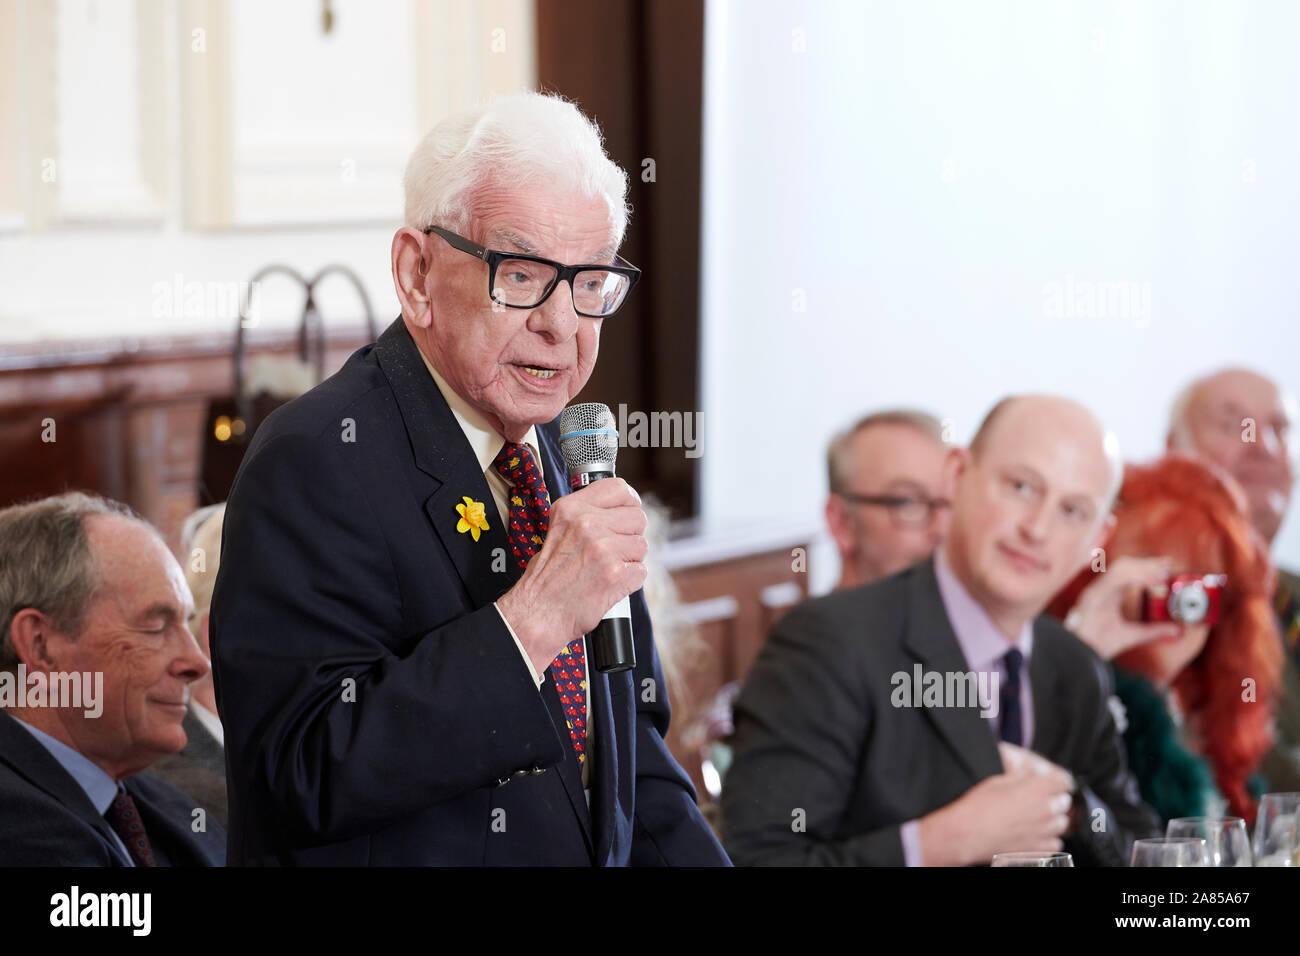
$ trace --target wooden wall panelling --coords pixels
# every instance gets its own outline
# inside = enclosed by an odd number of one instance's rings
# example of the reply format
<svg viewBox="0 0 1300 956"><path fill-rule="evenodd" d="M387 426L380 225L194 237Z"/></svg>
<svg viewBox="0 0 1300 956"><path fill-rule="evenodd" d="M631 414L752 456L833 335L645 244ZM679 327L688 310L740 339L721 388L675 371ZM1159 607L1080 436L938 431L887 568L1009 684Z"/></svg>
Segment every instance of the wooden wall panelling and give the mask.
<svg viewBox="0 0 1300 956"><path fill-rule="evenodd" d="M705 563L673 567L672 575L680 596L682 615L695 621L706 655L684 678L684 687L673 689L674 712L667 743L676 758L689 773L702 800L704 795L700 755L702 724L719 690L729 683L743 681L776 618L807 595L806 575L792 570L788 546L755 553L738 553Z"/></svg>
<svg viewBox="0 0 1300 956"><path fill-rule="evenodd" d="M230 397L233 386L232 336L206 334L133 340L25 345L0 349L0 505L74 489L90 491L126 502L159 527L170 545L177 548L182 520L198 506L201 454L209 402ZM327 336L326 374L336 371L352 352L367 342L365 332L340 328ZM295 332L259 332L253 350L284 355L296 354ZM45 421L55 421L55 442L42 442Z"/></svg>

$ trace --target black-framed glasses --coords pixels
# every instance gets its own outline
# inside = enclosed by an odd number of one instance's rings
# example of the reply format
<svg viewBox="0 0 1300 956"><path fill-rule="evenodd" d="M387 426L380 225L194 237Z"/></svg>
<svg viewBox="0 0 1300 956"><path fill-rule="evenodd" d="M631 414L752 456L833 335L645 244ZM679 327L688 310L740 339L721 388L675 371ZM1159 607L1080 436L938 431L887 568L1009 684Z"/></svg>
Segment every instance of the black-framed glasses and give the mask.
<svg viewBox="0 0 1300 956"><path fill-rule="evenodd" d="M618 311L642 273L638 268L615 255L617 265L586 264L566 265L536 256L492 250L443 228L432 226L423 232L438 235L454 248L485 261L489 265L488 292L493 302L509 308L529 309L541 306L563 280L569 283L574 309L581 316L604 319Z"/></svg>
<svg viewBox="0 0 1300 956"><path fill-rule="evenodd" d="M848 492L835 492L850 503L883 507L887 509L895 523L911 527L925 527L931 522L936 512L951 506L951 502L945 498L931 498L896 495L865 495Z"/></svg>

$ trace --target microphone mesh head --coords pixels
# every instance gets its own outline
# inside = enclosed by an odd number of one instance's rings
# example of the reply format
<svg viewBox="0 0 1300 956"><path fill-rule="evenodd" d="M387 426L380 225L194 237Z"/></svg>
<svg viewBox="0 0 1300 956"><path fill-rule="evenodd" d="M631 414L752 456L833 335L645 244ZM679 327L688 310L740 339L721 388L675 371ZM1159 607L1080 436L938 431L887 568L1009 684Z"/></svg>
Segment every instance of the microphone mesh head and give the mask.
<svg viewBox="0 0 1300 956"><path fill-rule="evenodd" d="M579 403L565 408L560 419L560 439L561 451L567 463L570 477L590 471L613 471L619 445L619 436L614 417L609 407L601 403Z"/></svg>

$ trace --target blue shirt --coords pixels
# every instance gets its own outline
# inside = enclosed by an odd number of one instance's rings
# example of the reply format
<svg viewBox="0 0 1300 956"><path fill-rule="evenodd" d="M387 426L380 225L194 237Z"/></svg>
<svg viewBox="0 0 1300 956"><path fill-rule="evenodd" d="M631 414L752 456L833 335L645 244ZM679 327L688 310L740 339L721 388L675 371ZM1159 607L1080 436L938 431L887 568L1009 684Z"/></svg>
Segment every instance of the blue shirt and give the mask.
<svg viewBox="0 0 1300 956"><path fill-rule="evenodd" d="M55 738L21 720L15 721L34 736L72 777L83 790L98 813L103 817L121 788L108 774L86 757ZM127 865L134 866L132 858L117 834L112 832L113 839Z"/></svg>

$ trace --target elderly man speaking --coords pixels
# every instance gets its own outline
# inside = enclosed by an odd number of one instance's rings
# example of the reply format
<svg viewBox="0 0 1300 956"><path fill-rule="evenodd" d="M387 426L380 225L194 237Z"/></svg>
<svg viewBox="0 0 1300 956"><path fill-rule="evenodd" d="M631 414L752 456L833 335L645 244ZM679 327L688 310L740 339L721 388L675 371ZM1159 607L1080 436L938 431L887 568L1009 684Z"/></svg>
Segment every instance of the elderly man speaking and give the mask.
<svg viewBox="0 0 1300 956"><path fill-rule="evenodd" d="M644 599L645 518L634 490L615 478L568 493L555 419L592 374L603 321L616 313L640 273L615 255L626 227L626 174L606 157L597 128L571 105L555 97L527 93L442 121L416 149L406 173L406 225L395 234L390 258L402 316L331 378L271 416L257 433L230 494L211 620L217 694L226 735L230 798L229 863L260 865L709 865L729 862L695 805L691 785L664 745L670 712ZM637 663L635 669L605 675L587 667L584 639L609 608L630 594Z"/></svg>

